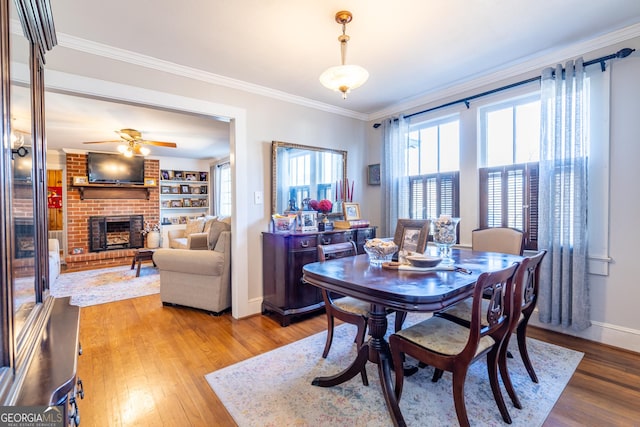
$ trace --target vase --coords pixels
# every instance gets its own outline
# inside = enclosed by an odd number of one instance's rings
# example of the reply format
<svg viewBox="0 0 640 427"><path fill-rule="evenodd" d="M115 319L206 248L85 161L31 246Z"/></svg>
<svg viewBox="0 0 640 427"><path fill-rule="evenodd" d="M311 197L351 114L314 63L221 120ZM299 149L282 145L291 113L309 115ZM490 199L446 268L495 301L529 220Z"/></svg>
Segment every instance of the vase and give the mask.
<svg viewBox="0 0 640 427"><path fill-rule="evenodd" d="M150 249L155 249L159 247L160 245L160 232L156 231L152 231L147 234L146 241L146 247Z"/></svg>
<svg viewBox="0 0 640 427"><path fill-rule="evenodd" d="M451 255L451 247L456 244L457 238L457 226L461 218L455 218L445 215L441 215L440 217L432 221L433 227L433 239L438 249L439 255L442 259L441 264L446 266L453 265L454 261Z"/></svg>

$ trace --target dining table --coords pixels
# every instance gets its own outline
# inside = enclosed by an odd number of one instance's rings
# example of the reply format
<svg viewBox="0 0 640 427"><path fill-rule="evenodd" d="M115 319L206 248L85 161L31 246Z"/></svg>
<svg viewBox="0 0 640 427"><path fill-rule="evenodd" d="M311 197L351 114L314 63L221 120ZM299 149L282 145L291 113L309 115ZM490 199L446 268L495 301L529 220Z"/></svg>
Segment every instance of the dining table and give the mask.
<svg viewBox="0 0 640 427"><path fill-rule="evenodd" d="M502 269L522 260L521 256L490 252L482 252L464 248L452 248L453 266L427 269L398 268L398 264L372 265L366 254L307 264L303 268L303 281L331 292L346 296L354 297L370 303L368 322L369 339L358 349L355 360L342 371L330 376L315 378L311 383L316 386L330 387L343 383L351 379L363 370L367 362L377 364L382 393L394 426L406 426L395 393L391 373L393 369L389 346L385 336L387 332L387 316L390 309L399 312L433 312L438 311L471 296L476 282L480 274ZM436 250L430 247L427 252Z"/></svg>

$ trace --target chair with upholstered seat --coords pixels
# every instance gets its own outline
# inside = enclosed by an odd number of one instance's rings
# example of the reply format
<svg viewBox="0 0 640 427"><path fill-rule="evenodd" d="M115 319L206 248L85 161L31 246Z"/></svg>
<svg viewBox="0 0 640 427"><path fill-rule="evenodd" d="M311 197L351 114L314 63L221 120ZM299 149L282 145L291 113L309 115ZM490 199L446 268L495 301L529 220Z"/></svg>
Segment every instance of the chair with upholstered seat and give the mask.
<svg viewBox="0 0 640 427"><path fill-rule="evenodd" d="M332 342L334 330L334 319L336 318L350 324L356 325L357 331L354 341L359 348L363 344L368 320L369 303L350 297L335 295L325 289L322 289L322 294L325 306L327 321L327 338L322 357L326 358L329 352ZM318 261L323 262L328 259L339 258L357 255L357 245L352 241L339 243L322 245L318 245ZM368 385L367 375L363 369L362 378L364 384Z"/></svg>
<svg viewBox="0 0 640 427"><path fill-rule="evenodd" d="M472 231L472 249L476 251L494 252L518 255L522 255L524 247L524 233L517 229L506 227L493 227L489 228L476 229Z"/></svg>
<svg viewBox="0 0 640 427"><path fill-rule="evenodd" d="M540 271L539 266L546 254L546 250L542 250L535 255L523 259L515 277L513 314L509 330L501 347L498 362L501 375L506 389L515 407L521 409L521 405L513 387L508 371L507 364L508 346L512 332L516 332L520 354L526 369L532 381L537 383L538 380L530 360L526 344L526 331L529 319L535 307L537 300ZM467 327L470 325L471 313L471 301L467 299L448 308L434 314L438 317L442 317ZM489 302L485 299L482 304L484 311L488 308Z"/></svg>
<svg viewBox="0 0 640 427"><path fill-rule="evenodd" d="M497 362L501 343L511 324L510 320L513 310L513 279L519 263L515 263L509 267L498 271L480 274L473 292L471 311L471 322L468 328L445 318L435 316L393 334L388 338L394 366L401 366L405 355L410 355L423 363L441 371L452 371L453 395L458 422L462 426L469 426L464 396L464 384L469 366L486 355L489 380L495 401L505 422L510 423L511 419L504 402L498 381ZM404 378L403 369L395 369L395 393L398 400L401 398ZM483 310L483 292L491 289L491 299L488 303L487 310Z"/></svg>

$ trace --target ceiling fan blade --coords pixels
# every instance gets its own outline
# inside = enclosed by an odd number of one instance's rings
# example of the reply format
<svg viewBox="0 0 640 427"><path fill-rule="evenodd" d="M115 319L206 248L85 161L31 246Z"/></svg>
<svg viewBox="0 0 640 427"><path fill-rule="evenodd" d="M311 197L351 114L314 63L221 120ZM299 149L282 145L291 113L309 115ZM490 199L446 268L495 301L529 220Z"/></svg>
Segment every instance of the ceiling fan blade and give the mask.
<svg viewBox="0 0 640 427"><path fill-rule="evenodd" d="M150 141L152 140L141 140L140 143L145 144L157 146L168 147L173 148L177 148L177 144L173 142L152 141Z"/></svg>
<svg viewBox="0 0 640 427"><path fill-rule="evenodd" d="M92 144L109 143L119 143L123 141L119 140L106 140L104 141L93 141L83 142L83 144Z"/></svg>

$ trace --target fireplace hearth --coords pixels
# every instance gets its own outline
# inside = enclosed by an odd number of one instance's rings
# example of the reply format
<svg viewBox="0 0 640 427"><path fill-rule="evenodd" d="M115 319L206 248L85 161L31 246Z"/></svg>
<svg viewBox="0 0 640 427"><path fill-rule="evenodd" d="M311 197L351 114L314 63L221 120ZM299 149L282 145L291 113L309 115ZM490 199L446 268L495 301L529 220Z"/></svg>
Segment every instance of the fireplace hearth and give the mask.
<svg viewBox="0 0 640 427"><path fill-rule="evenodd" d="M144 246L142 233L144 221L142 215L133 215L129 216L93 216L89 217L89 248L90 252L96 252L121 249L140 248Z"/></svg>

